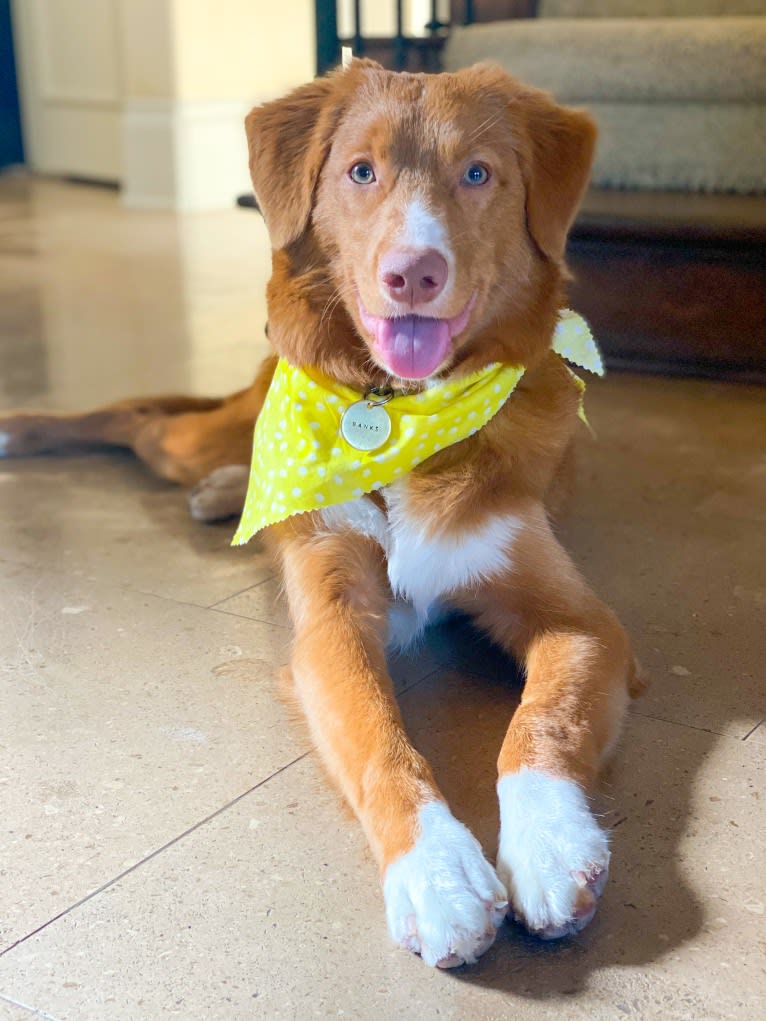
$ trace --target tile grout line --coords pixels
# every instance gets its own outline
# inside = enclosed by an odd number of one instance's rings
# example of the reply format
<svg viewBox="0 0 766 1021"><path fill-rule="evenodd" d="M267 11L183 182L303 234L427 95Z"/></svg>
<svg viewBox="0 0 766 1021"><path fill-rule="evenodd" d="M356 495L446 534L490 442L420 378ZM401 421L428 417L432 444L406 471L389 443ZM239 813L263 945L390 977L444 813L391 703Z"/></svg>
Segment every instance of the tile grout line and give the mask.
<svg viewBox="0 0 766 1021"><path fill-rule="evenodd" d="M203 610L213 610L216 612L228 613L228 611L218 610L216 608L217 604L208 604L179 599L171 596L161 595L155 592L139 588L134 588L130 586L124 586L123 590L161 600L168 603ZM248 617L238 614L230 614L229 615L242 617L242 619L256 620L256 618ZM245 591L259 586L251 586L241 591ZM228 596L218 602L224 602L229 598L234 598ZM265 621L259 621L259 623L272 623ZM284 625L275 625L273 626L284 627ZM241 593L235 593L236 596Z"/></svg>
<svg viewBox="0 0 766 1021"><path fill-rule="evenodd" d="M291 631L291 624L281 624L274 621L265 620L261 618L248 616L243 614L228 610L222 609L218 606L206 607L212 612L234 617L238 619L246 620L277 628L283 631Z"/></svg>
<svg viewBox="0 0 766 1021"><path fill-rule="evenodd" d="M442 669L441 665L436 667L417 679L411 682L404 687L393 693L396 700L408 693L421 684L432 677Z"/></svg>
<svg viewBox="0 0 766 1021"><path fill-rule="evenodd" d="M161 846L137 862L43 923L33 930L20 938L0 952L0 958L11 952L19 946L48 927L94 898L216 818L282 773L312 754L315 749L311 748L275 771L268 776Z"/></svg>
<svg viewBox="0 0 766 1021"><path fill-rule="evenodd" d="M25 1010L30 1012L33 1016L45 1019L45 1021L60 1021L56 1017L40 1009L34 1008L12 998L0 993L0 1003L4 1002Z"/></svg>
<svg viewBox="0 0 766 1021"><path fill-rule="evenodd" d="M216 601L212 604L208 604L205 608L212 609L216 609L223 603L227 601L254 589L260 587L270 581L274 580L275 576L273 573L260 582L248 586Z"/></svg>
<svg viewBox="0 0 766 1021"><path fill-rule="evenodd" d="M665 724L669 726L678 727L712 735L739 742L741 742L745 739L738 736L703 727L666 719L662 717L652 715L648 713L641 713L629 707L626 715L634 718L647 719Z"/></svg>
<svg viewBox="0 0 766 1021"><path fill-rule="evenodd" d="M100 576L88 577L75 574L72 569L48 563L42 565L33 560L24 560L12 559L4 554L0 556L0 564L51 573L58 577L102 585L113 590L146 596L171 604L204 610L211 610L285 629L289 626L223 610L216 609L220 604L274 579L273 574L261 582L247 586L210 604L181 599L131 585L117 585Z"/></svg>
<svg viewBox="0 0 766 1021"><path fill-rule="evenodd" d="M766 721L761 720L752 727L745 736L741 739L743 742L748 740Z"/></svg>

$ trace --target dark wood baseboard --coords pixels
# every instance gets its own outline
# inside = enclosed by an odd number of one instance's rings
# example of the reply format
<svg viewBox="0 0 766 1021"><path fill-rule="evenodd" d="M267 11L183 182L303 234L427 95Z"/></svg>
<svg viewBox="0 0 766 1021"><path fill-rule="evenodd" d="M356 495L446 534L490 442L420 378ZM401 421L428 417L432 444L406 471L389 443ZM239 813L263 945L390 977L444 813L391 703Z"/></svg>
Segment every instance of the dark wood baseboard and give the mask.
<svg viewBox="0 0 766 1021"><path fill-rule="evenodd" d="M569 292L572 306L589 319L610 368L766 382L766 198L760 197L593 191L588 196L570 238L567 258L575 278Z"/></svg>

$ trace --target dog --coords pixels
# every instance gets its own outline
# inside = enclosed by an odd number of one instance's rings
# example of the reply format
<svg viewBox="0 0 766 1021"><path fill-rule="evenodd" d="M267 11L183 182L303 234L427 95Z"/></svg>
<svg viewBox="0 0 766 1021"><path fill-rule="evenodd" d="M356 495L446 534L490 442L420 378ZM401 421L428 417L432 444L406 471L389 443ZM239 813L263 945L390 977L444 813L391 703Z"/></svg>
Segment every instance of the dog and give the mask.
<svg viewBox="0 0 766 1021"><path fill-rule="evenodd" d="M590 922L607 877L611 851L588 801L600 767L617 742L626 705L643 687L627 637L615 614L591 591L554 535L552 521L566 502L583 386L552 346L565 304L567 234L587 184L597 132L591 119L488 64L440 75L393 73L366 59L358 60L253 111L246 118L252 180L273 246L273 269L268 289L270 356L249 388L223 400L171 397L128 400L81 416L10 414L0 420L4 453L19 456L83 442L127 446L164 478L192 487L192 514L206 520L243 511L238 542L260 529L281 566L295 635L291 668L297 693L326 766L357 816L379 864L389 930L395 941L442 969L475 962L491 945L506 914L545 940L574 934ZM422 629L436 604L464 612L523 667L525 688L498 755L499 847L494 869L470 831L453 816L425 758L407 740L386 667L386 647ZM252 426L262 412L251 473Z"/></svg>

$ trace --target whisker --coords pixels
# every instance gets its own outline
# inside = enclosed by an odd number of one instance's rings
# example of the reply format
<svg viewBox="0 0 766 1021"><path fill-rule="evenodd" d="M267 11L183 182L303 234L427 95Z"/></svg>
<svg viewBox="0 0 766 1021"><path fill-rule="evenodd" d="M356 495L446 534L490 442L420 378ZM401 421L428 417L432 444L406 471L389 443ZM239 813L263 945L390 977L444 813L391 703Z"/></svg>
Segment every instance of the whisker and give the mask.
<svg viewBox="0 0 766 1021"><path fill-rule="evenodd" d="M502 110L491 115L478 125L467 138L468 143L471 144L478 140L478 138L496 124L504 115Z"/></svg>

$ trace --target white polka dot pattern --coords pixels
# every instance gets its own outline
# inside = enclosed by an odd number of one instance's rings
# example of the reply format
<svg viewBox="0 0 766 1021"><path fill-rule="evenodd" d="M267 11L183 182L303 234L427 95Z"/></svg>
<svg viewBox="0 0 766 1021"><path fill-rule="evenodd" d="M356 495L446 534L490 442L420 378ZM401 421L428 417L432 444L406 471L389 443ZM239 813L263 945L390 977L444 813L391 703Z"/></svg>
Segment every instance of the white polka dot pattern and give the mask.
<svg viewBox="0 0 766 1021"><path fill-rule="evenodd" d="M244 544L261 529L293 515L340 503L384 487L445 447L474 434L498 412L516 388L525 367L494 364L470 376L430 387L418 394L397 394L385 407L391 419L391 433L386 445L366 454L348 445L339 431L343 411L363 395L333 381L312 368L298 369L280 359L255 429L250 479L245 505L233 545ZM600 357L586 323L573 313L564 313L555 334L553 350L584 367L603 375Z"/></svg>

